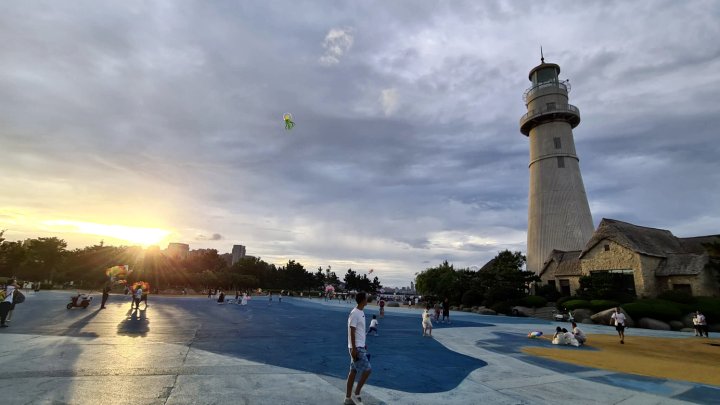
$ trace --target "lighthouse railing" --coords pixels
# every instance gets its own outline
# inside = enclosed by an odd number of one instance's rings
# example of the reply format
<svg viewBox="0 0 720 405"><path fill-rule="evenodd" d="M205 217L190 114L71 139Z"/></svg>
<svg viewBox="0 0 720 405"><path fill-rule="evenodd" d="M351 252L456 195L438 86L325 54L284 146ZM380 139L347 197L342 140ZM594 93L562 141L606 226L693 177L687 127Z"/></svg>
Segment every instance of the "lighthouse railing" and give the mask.
<svg viewBox="0 0 720 405"><path fill-rule="evenodd" d="M565 90L566 92L570 92L571 88L569 80L557 81L556 80L540 83L529 88L524 92L523 96L523 100L526 104L528 99L536 92L542 89L553 87L559 88Z"/></svg>

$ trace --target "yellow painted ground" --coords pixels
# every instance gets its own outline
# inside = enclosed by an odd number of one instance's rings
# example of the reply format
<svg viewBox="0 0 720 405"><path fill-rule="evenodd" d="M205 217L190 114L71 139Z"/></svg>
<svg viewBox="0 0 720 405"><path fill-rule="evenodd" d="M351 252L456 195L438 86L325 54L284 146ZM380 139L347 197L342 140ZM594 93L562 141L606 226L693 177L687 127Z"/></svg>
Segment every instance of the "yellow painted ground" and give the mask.
<svg viewBox="0 0 720 405"><path fill-rule="evenodd" d="M687 338L663 338L626 336L624 345L620 345L618 335L588 335L589 346L600 350L596 351L559 349L548 342L548 347L525 347L521 350L527 354L589 367L633 374L716 385L720 386L720 339L715 338L711 339L695 337Z"/></svg>

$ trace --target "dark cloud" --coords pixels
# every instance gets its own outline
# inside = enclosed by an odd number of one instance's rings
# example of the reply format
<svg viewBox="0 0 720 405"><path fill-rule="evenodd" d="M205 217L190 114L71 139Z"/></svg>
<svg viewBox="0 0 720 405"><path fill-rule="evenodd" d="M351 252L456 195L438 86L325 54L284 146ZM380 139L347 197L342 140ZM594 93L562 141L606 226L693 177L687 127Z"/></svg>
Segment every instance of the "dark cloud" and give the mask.
<svg viewBox="0 0 720 405"><path fill-rule="evenodd" d="M30 210L38 218L72 217L91 222L111 217L172 228L179 240L197 240L191 248L246 245L249 253L282 264L293 257L309 267L374 268L386 285L407 284L415 272L449 259L459 267L480 266L502 249L524 250L527 215L528 140L518 132L528 71L539 62L540 40L547 60L561 64L563 77L572 79L571 102L580 108L583 121L574 134L595 222L605 216L668 229L685 236L718 232L720 210L706 201L719 201L717 166L716 117L720 115L720 45L720 7L713 3L554 3L405 2L329 3L267 2L161 3L83 1L35 6L23 3L6 6L0 18L2 70L0 74L0 188L11 191L0 196L0 214L14 213L4 223L18 222L20 210ZM284 131L282 113L294 114L296 129Z"/></svg>

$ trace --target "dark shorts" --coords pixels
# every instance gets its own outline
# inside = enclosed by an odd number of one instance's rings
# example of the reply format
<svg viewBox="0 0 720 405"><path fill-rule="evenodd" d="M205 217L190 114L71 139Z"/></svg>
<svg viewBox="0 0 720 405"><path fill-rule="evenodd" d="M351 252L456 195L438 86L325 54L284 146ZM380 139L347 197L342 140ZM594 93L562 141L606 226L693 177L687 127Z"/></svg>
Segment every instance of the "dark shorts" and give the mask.
<svg viewBox="0 0 720 405"><path fill-rule="evenodd" d="M615 327L617 332L623 332L625 329L625 325L616 325Z"/></svg>
<svg viewBox="0 0 720 405"><path fill-rule="evenodd" d="M369 361L369 356L365 348L357 348L358 357L357 360L353 360L351 356L351 362L350 369L360 373L371 370L372 369L371 365ZM350 353L352 349L348 349Z"/></svg>

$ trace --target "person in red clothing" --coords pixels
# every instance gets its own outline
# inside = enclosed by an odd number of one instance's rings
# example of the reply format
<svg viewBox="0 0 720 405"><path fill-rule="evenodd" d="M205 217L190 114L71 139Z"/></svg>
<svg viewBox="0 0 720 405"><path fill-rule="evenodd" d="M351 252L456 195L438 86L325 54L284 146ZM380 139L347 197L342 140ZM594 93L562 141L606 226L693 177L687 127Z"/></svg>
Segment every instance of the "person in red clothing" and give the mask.
<svg viewBox="0 0 720 405"><path fill-rule="evenodd" d="M378 303L380 309L379 310L379 314L380 318L384 318L384 313L385 301L382 299L380 299Z"/></svg>

